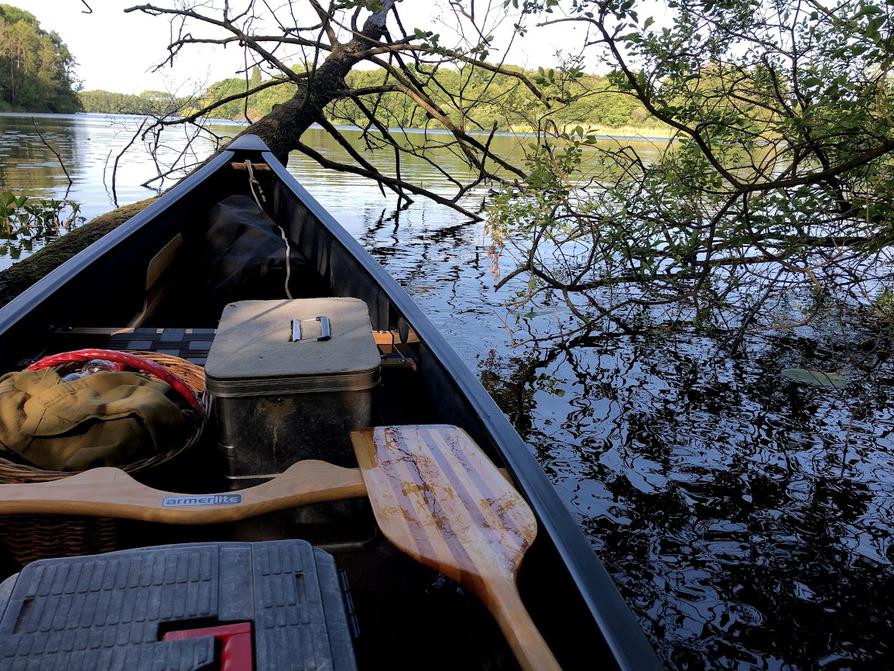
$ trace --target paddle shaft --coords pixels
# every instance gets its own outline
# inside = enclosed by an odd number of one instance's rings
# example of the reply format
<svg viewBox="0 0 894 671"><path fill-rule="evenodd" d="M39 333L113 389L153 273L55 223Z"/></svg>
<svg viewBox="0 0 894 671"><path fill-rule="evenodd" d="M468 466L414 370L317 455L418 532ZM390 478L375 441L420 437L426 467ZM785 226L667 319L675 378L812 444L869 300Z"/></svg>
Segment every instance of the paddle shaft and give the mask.
<svg viewBox="0 0 894 671"><path fill-rule="evenodd" d="M497 621L520 665L526 671L560 671L560 666L531 618L520 597L515 583L494 578L485 585L480 596Z"/></svg>

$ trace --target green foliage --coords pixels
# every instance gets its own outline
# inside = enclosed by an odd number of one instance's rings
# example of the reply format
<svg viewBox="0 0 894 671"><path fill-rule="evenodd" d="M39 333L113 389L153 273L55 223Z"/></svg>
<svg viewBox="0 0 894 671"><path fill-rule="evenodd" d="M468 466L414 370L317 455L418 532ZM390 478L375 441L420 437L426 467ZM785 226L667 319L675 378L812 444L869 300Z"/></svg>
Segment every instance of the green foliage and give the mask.
<svg viewBox="0 0 894 671"><path fill-rule="evenodd" d="M504 188L490 213L502 243L517 252L521 270L537 278L539 291L578 294L571 311L585 317L597 314L626 329L640 319L737 329L740 334L752 324L801 323L817 310L837 302L863 307L872 304L879 287L894 281L894 52L891 47L892 6L879 0L844 0L832 9L812 0L672 0L658 26L638 0L528 0L520 5L538 21L548 20L552 11L587 27L590 37L583 56L612 64L608 84L637 101L651 115L675 130L675 141L642 156L634 147L600 145L582 128L571 133L561 126L550 141L581 147L580 161L541 161L527 183ZM545 201L540 193L545 183L570 185ZM548 70L538 79L546 87L555 86ZM547 153L540 145L531 154L536 161ZM554 177L544 178L540 169L552 170Z"/></svg>
<svg viewBox="0 0 894 671"><path fill-rule="evenodd" d="M492 73L471 65L453 68L441 67L430 71L417 66L415 75L422 81L436 80L437 85L429 88L430 95L455 126L470 131L489 131L495 127L502 131L535 131L546 126L564 128L581 124L608 129L626 126L660 126L643 109L641 104L629 97L615 92L606 78L583 73L577 63L561 68L533 71L504 66L525 76L542 90L549 107L517 78ZM370 96L367 107L385 126L443 128L443 124L401 92L383 93L376 103ZM330 107L330 120L362 126L368 124L368 118L352 99L342 99ZM347 82L352 89L386 86L391 82L383 70L356 70L348 74Z"/></svg>
<svg viewBox="0 0 894 671"><path fill-rule="evenodd" d="M66 113L80 111L80 105L75 92L77 87L74 75L75 60L57 33L42 31L36 18L28 12L8 5L0 5L0 107L13 110Z"/></svg>
<svg viewBox="0 0 894 671"><path fill-rule="evenodd" d="M11 192L8 191L0 193L0 222L7 224L20 210L28 200L27 196L17 196Z"/></svg>
<svg viewBox="0 0 894 671"><path fill-rule="evenodd" d="M295 87L291 84L283 84L262 90L245 98L237 98L214 108L209 115L218 118L243 120L247 118L253 120L259 119L268 113L274 105L284 102L295 93ZM230 78L213 83L186 111L188 113L194 110L201 109L231 96L237 96L263 83L259 68L254 68L249 81L244 78Z"/></svg>
<svg viewBox="0 0 894 671"><path fill-rule="evenodd" d="M0 237L8 239L24 238L29 239L51 237L63 230L67 231L83 222L85 218L80 215L80 204L67 199L38 199L25 196L17 196L9 191L2 191L0 195Z"/></svg>
<svg viewBox="0 0 894 671"><path fill-rule="evenodd" d="M840 373L798 368L782 369L781 374L785 377L793 381L813 386L839 388L847 387L848 382L847 378Z"/></svg>
<svg viewBox="0 0 894 671"><path fill-rule="evenodd" d="M886 287L877 295L872 307L873 316L889 331L894 331L894 291L890 287Z"/></svg>

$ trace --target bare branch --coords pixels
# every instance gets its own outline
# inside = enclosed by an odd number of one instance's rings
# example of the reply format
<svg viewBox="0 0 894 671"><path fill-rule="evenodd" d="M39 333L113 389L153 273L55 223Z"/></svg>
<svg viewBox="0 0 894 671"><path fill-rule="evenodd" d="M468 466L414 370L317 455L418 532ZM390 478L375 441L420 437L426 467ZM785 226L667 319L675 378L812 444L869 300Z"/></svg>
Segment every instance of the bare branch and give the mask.
<svg viewBox="0 0 894 671"><path fill-rule="evenodd" d="M423 196L433 201L451 208L467 217L472 221L482 221L480 215L471 212L458 204L431 191L413 184L384 175L377 171L370 171L364 168L340 163L327 158L306 145L298 142L298 150L317 161L323 167L343 172L353 173L393 187L400 188L415 194Z"/></svg>
<svg viewBox="0 0 894 671"><path fill-rule="evenodd" d="M58 150L49 143L43 135L34 118L32 116L32 124L36 133L44 146L47 147L56 158L62 170L66 177L68 183L68 187L66 191L66 197L68 196L68 192L73 184L73 181Z"/></svg>

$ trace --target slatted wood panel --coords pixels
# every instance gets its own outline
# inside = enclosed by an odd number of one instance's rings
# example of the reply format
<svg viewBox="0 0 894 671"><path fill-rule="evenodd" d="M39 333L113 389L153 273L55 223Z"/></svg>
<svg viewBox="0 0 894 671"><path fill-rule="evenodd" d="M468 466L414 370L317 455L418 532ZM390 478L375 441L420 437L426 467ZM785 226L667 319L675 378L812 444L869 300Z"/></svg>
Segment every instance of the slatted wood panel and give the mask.
<svg viewBox="0 0 894 671"><path fill-rule="evenodd" d="M515 577L525 552L535 539L537 527L534 515L527 504L465 432L453 425L380 427L352 433L352 440L377 521L385 536L396 546L415 558L467 587L479 596L494 614L524 669L548 670L559 667L521 602L515 584Z"/></svg>

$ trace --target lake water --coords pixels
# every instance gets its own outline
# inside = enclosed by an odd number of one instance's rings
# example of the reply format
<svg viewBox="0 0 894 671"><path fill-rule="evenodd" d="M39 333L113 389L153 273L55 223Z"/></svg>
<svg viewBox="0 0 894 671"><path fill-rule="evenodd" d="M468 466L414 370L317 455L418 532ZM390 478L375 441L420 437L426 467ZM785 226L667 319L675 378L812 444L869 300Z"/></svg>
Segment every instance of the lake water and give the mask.
<svg viewBox="0 0 894 671"><path fill-rule="evenodd" d="M894 376L888 344L831 320L785 335L751 335L742 357L730 358L715 339L696 333L586 338L567 343L540 339L559 330L570 318L559 308L522 319L507 307L516 285L495 292L494 283L508 262L495 258L482 225L466 223L453 211L421 199L398 217L374 185L354 175L324 171L310 159L294 155L288 167L408 291L476 373L534 451L642 623L667 667L678 669L894 669L894 401L890 392ZM0 190L58 199L66 192L66 178L34 127L59 151L74 182L69 192L87 218L113 208L108 167L139 120L88 115L40 117L0 115ZM119 204L153 195L139 184L154 174L150 157L134 149L121 160L117 182ZM781 375L788 367L843 371L851 383L841 389L804 385ZM45 243L0 240L0 268ZM406 163L403 174L434 188L442 187L437 171L422 161ZM322 131L310 130L303 140L323 154L341 155L341 151ZM495 140L520 162L524 140L506 137ZM372 163L388 166L388 154L373 153ZM170 151L180 151L179 139L170 138Z"/></svg>

